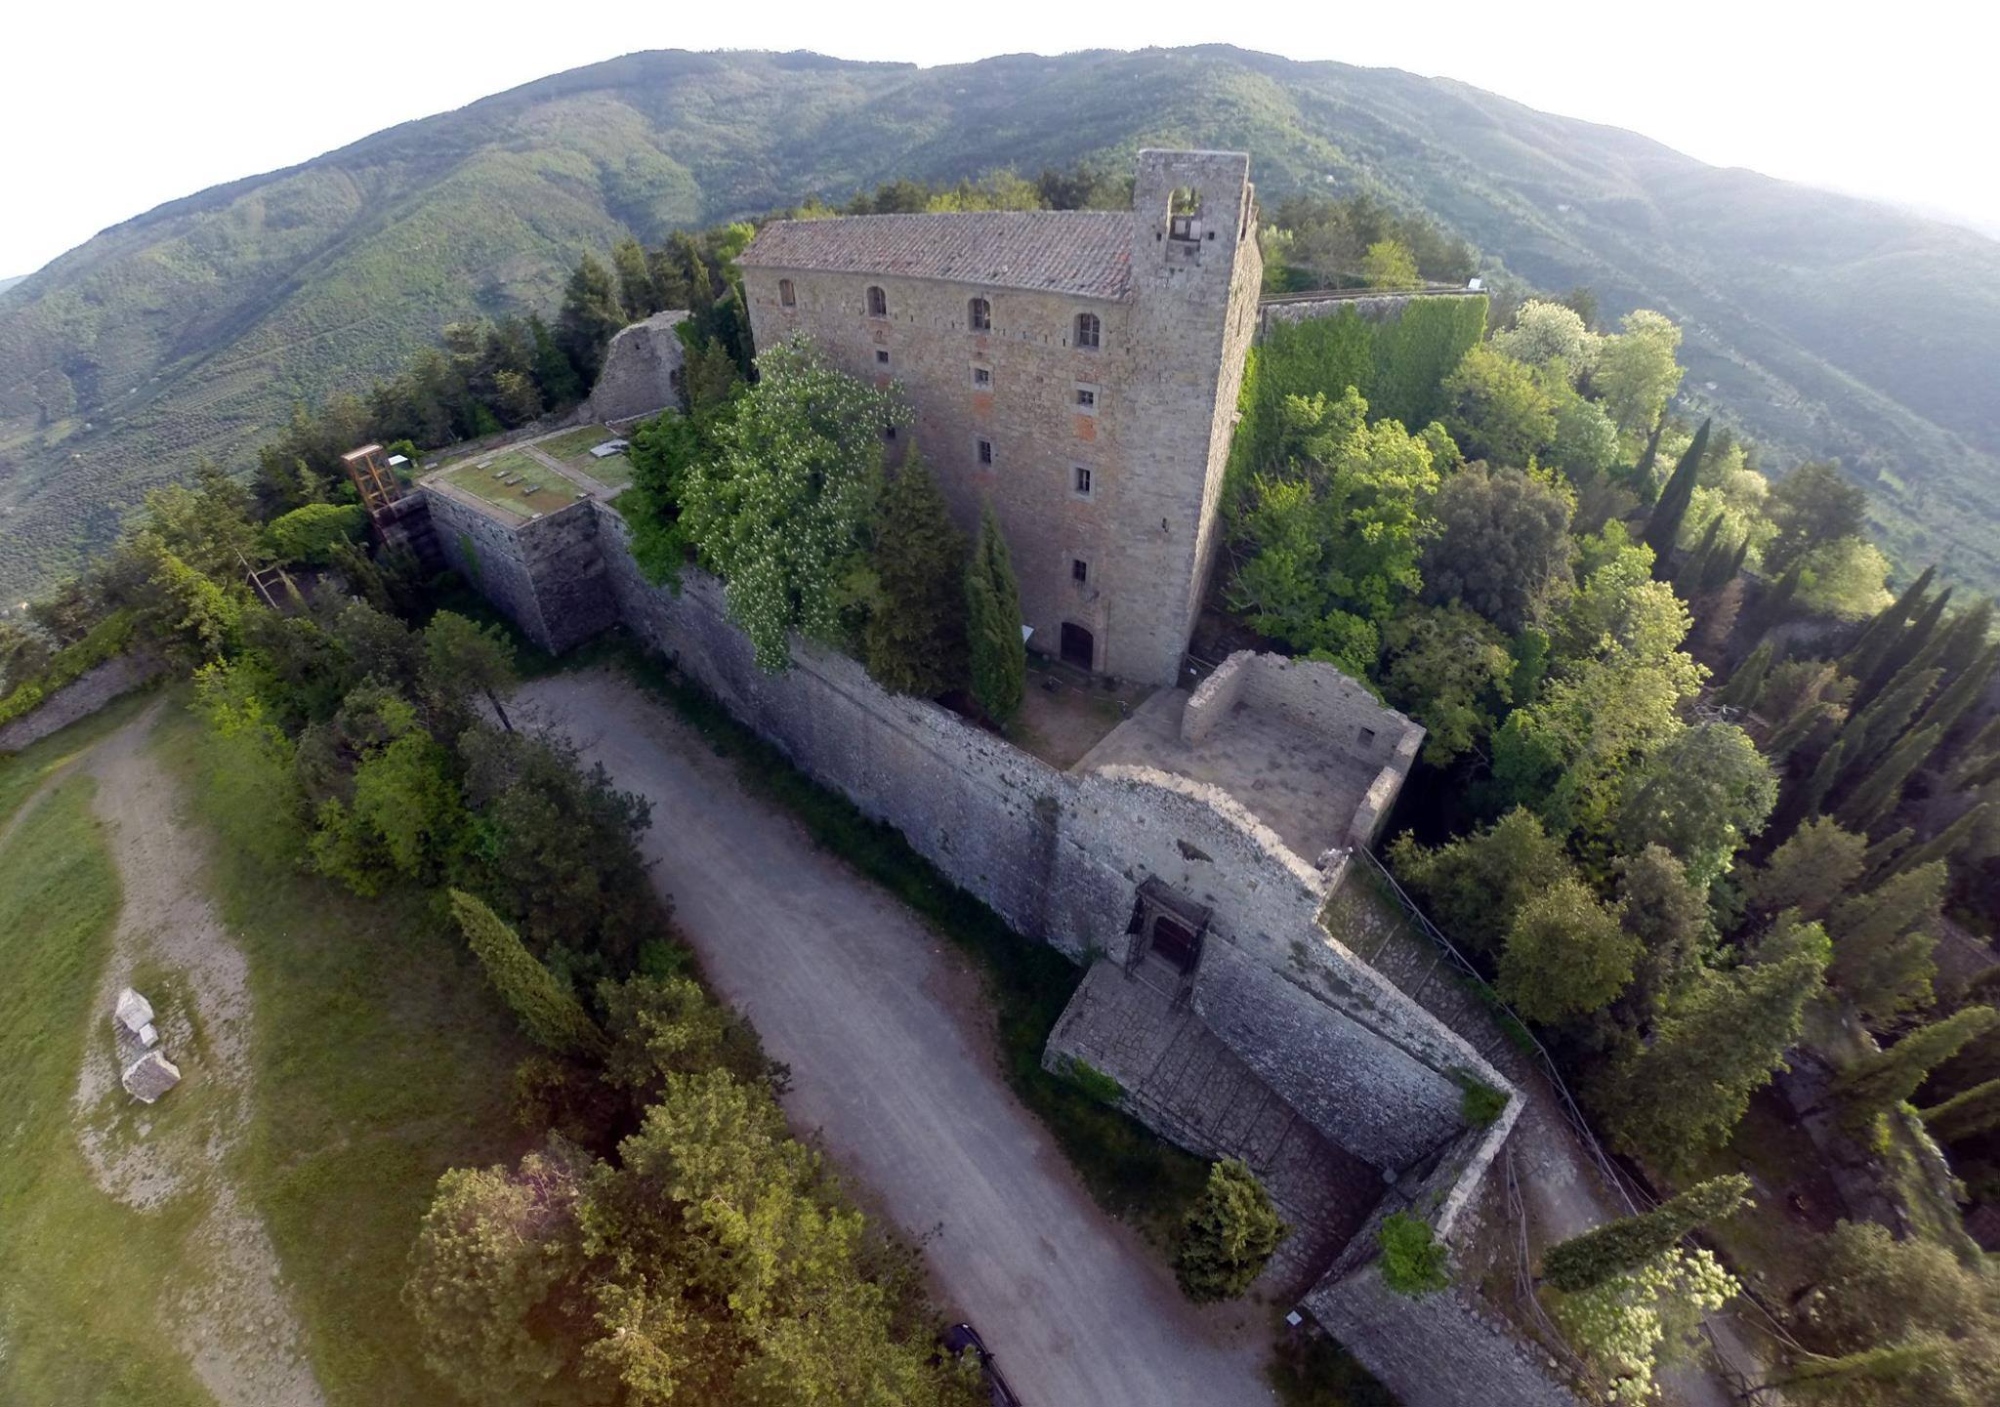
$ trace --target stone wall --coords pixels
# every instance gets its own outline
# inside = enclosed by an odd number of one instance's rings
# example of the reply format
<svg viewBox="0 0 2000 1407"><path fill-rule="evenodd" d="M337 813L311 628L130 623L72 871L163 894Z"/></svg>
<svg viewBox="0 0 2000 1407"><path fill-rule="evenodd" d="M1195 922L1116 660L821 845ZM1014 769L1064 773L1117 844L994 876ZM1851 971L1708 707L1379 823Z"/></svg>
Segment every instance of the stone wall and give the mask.
<svg viewBox="0 0 2000 1407"><path fill-rule="evenodd" d="M1456 296L1489 296L1468 290L1434 289L1407 293L1351 292L1331 292L1310 296L1280 297L1262 302L1258 308L1257 325L1259 336L1266 335L1274 324L1301 322L1334 315L1351 308L1364 320L1377 323L1393 322L1400 318L1411 302L1421 299Z"/></svg>
<svg viewBox="0 0 2000 1407"><path fill-rule="evenodd" d="M578 423L589 421L610 422L648 415L679 403L678 380L684 364L684 349L674 327L690 315L685 311L667 311L621 329L610 342L602 370L594 384Z"/></svg>
<svg viewBox="0 0 2000 1407"><path fill-rule="evenodd" d="M512 620L537 647L556 655L611 626L618 618L617 602L608 584L606 555L598 547L598 512L594 500L581 500L546 515L522 521L476 501L462 491L434 481L425 485L436 542L446 561ZM616 556L628 557L621 544Z"/></svg>
<svg viewBox="0 0 2000 1407"><path fill-rule="evenodd" d="M1232 654L1194 690L1184 706L1181 729L1182 739L1192 746L1202 743L1228 715L1242 698L1251 666L1252 652L1239 651Z"/></svg>
<svg viewBox="0 0 2000 1407"><path fill-rule="evenodd" d="M126 653L97 666L47 696L29 712L0 728L0 754L18 751L103 708L125 694L155 679L166 667L158 657L147 653Z"/></svg>

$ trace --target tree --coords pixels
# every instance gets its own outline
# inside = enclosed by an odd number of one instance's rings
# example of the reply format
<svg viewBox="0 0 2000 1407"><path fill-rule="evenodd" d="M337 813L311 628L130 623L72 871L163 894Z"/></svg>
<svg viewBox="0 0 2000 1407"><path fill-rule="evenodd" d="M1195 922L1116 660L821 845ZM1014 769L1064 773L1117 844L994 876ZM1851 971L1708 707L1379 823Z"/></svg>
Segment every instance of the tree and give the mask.
<svg viewBox="0 0 2000 1407"><path fill-rule="evenodd" d="M1412 604L1396 615L1384 628L1383 645L1388 660L1381 677L1388 699L1420 721L1427 730L1423 758L1437 766L1480 744L1493 727L1498 711L1510 701L1514 661L1498 629L1462 605L1438 607Z"/></svg>
<svg viewBox="0 0 2000 1407"><path fill-rule="evenodd" d="M1572 483L1582 486L1597 480L1609 470L1616 461L1619 447L1616 426L1598 404L1572 393L1556 398L1554 433L1546 457L1547 461L1561 468Z"/></svg>
<svg viewBox="0 0 2000 1407"><path fill-rule="evenodd" d="M1687 449L1682 455L1654 505L1642 539L1654 551L1656 575L1664 579L1669 573L1671 560L1696 484L1696 478L1708 441L1712 422L1705 418Z"/></svg>
<svg viewBox="0 0 2000 1407"><path fill-rule="evenodd" d="M872 559L880 595L864 631L864 661L872 677L892 691L932 697L962 685L966 674L966 595L963 587L968 545L951 519L943 496L929 472L913 450L882 495L875 526Z"/></svg>
<svg viewBox="0 0 2000 1407"><path fill-rule="evenodd" d="M1528 367L1485 343L1472 348L1442 386L1447 408L1442 421L1468 459L1486 461L1495 466L1525 467L1554 438L1556 423L1553 404Z"/></svg>
<svg viewBox="0 0 2000 1407"><path fill-rule="evenodd" d="M1675 358L1681 335L1678 326L1658 312L1640 309L1622 319L1623 334L1606 338L1592 375L1592 383L1622 436L1649 432L1660 420L1666 405L1678 387L1683 373Z"/></svg>
<svg viewBox="0 0 2000 1407"><path fill-rule="evenodd" d="M830 644L843 643L844 582L864 559L864 532L873 515L882 474L883 428L909 424L909 412L898 397L843 374L802 336L767 350L759 359L760 378L715 431L721 453L689 464L682 485L682 519L705 560L725 579L730 616L752 640L760 668L777 673L789 665L789 634L794 631Z"/></svg>
<svg viewBox="0 0 2000 1407"><path fill-rule="evenodd" d="M1699 1346L1698 1330L1705 1315L1726 1303L1741 1287L1704 1248L1690 1251L1675 1247L1641 1266L1575 1295L1561 1296L1555 1306L1556 1320L1571 1343L1608 1379L1605 1395L1615 1402L1643 1402L1655 1399L1654 1375L1659 1367L1683 1359Z"/></svg>
<svg viewBox="0 0 2000 1407"><path fill-rule="evenodd" d="M1622 926L1641 946L1632 983L1618 1004L1631 1026L1650 1026L1661 1010L1679 998L1702 970L1702 947L1708 936L1708 913L1705 893L1690 882L1682 863L1663 846L1649 844L1637 853L1618 861L1618 912Z"/></svg>
<svg viewBox="0 0 2000 1407"><path fill-rule="evenodd" d="M627 324L623 308L610 273L593 255L584 254L568 281L554 334L555 341L574 371L581 391L587 391L595 382L611 339Z"/></svg>
<svg viewBox="0 0 2000 1407"><path fill-rule="evenodd" d="M523 1158L516 1173L501 1167L450 1170L441 1177L411 1253L411 1274L401 1297L415 1319L426 1365L468 1401L559 1405L604 1399L594 1394L582 1399L573 1374L585 1325L572 1286L585 1261L578 1217L590 1160L578 1150L558 1142Z"/></svg>
<svg viewBox="0 0 2000 1407"><path fill-rule="evenodd" d="M1879 765L1856 785L1836 812L1843 823L1860 830L1871 830L1890 814L1901 800L1903 789L1909 777L1934 751L1940 739L1939 730L1934 726L1911 734L1898 744Z"/></svg>
<svg viewBox="0 0 2000 1407"><path fill-rule="evenodd" d="M1266 1192L1241 1160L1225 1159L1212 1164L1203 1196L1186 1214L1175 1259L1175 1276L1184 1294L1197 1304L1238 1297L1249 1289L1289 1230L1279 1217Z"/></svg>
<svg viewBox="0 0 2000 1407"><path fill-rule="evenodd" d="M451 611L438 611L423 632L425 653L424 676L427 691L434 696L458 701L474 691L485 697L503 727L510 732L514 730L499 695L512 689L517 681L512 643L498 626L478 624Z"/></svg>
<svg viewBox="0 0 2000 1407"><path fill-rule="evenodd" d="M1863 1127L1876 1117L1908 1101L1931 1071L1976 1037L2000 1024L2000 1014L1988 1006L1968 1006L1943 1020L1919 1028L1885 1050L1865 1055L1841 1073L1838 1084L1847 1122Z"/></svg>
<svg viewBox="0 0 2000 1407"><path fill-rule="evenodd" d="M1881 608L1888 599L1883 585L1889 569L1888 559L1873 544L1859 538L1843 538L1806 552L1794 565L1801 569L1796 603L1807 611L1844 620L1861 620Z"/></svg>
<svg viewBox="0 0 2000 1407"><path fill-rule="evenodd" d="M1629 985L1640 953L1639 942L1621 928L1618 913L1602 904L1580 880L1568 877L1524 900L1510 923L1499 967L1498 992L1526 1019L1545 1025L1604 1009Z"/></svg>
<svg viewBox="0 0 2000 1407"><path fill-rule="evenodd" d="M1440 532L1425 545L1421 561L1424 599L1434 604L1463 603L1511 636L1561 608L1570 587L1570 502L1553 487L1514 468L1491 469L1470 464L1441 483L1432 506Z"/></svg>
<svg viewBox="0 0 2000 1407"><path fill-rule="evenodd" d="M1963 1141L2000 1127L2000 1079L1993 1079L1971 1087L1937 1105L1920 1111L1921 1116L1937 1138L1946 1143Z"/></svg>
<svg viewBox="0 0 2000 1407"><path fill-rule="evenodd" d="M1975 857L1996 808L1990 803L1981 800L1973 805L1930 840L1895 856L1888 872L1893 875L1970 855Z"/></svg>
<svg viewBox="0 0 2000 1407"><path fill-rule="evenodd" d="M1774 659L1774 647L1767 641L1759 644L1747 659L1731 674L1727 684L1713 695L1715 704L1739 709L1748 712L1754 710Z"/></svg>
<svg viewBox="0 0 2000 1407"><path fill-rule="evenodd" d="M357 541L366 535L368 519L366 510L359 504L305 504L276 518L264 527L262 544L280 562L326 565L336 543Z"/></svg>
<svg viewBox="0 0 2000 1407"><path fill-rule="evenodd" d="M1806 1004L1822 990L1828 945L1816 925L1804 925L1790 936L1789 950L1777 960L1705 975L1657 1021L1652 1044L1630 1050L1613 1067L1599 1091L1598 1105L1615 1140L1624 1148L1675 1168L1703 1149L1723 1144L1747 1110L1750 1095L1768 1083L1801 1032Z"/></svg>
<svg viewBox="0 0 2000 1407"><path fill-rule="evenodd" d="M1005 538L989 503L984 510L965 579L969 669L973 696L988 716L1005 725L1019 710L1025 687L1025 654L1018 591Z"/></svg>
<svg viewBox="0 0 2000 1407"><path fill-rule="evenodd" d="M1393 238L1370 243L1363 256L1362 271L1367 287L1387 289L1416 287L1421 281L1416 259L1409 249Z"/></svg>
<svg viewBox="0 0 2000 1407"><path fill-rule="evenodd" d="M1512 327L1494 333L1490 340L1495 349L1534 368L1553 371L1570 384L1594 364L1603 340L1589 330L1584 318L1565 304L1532 299L1525 301L1516 312Z"/></svg>
<svg viewBox="0 0 2000 1407"><path fill-rule="evenodd" d="M1921 611L1935 573L1935 565L1928 567L1896 598L1876 611L1841 663L1842 670L1858 680L1869 678L1895 648L1910 620Z"/></svg>
<svg viewBox="0 0 2000 1407"><path fill-rule="evenodd" d="M1750 903L1767 915L1794 908L1810 919L1822 919L1863 873L1865 838L1845 830L1830 818L1816 818L1801 826L1758 867L1750 871L1745 884Z"/></svg>
<svg viewBox="0 0 2000 1407"><path fill-rule="evenodd" d="M1543 1276L1555 1289L1572 1294L1591 1289L1622 1273L1635 1270L1671 1249L1691 1232L1735 1213L1750 1202L1751 1181L1740 1174L1728 1174L1699 1182L1649 1212L1622 1218L1557 1244L1543 1255Z"/></svg>
<svg viewBox="0 0 2000 1407"><path fill-rule="evenodd" d="M1783 573L1810 551L1843 539L1863 537L1867 499L1866 491L1846 480L1832 462L1805 462L1774 484L1769 494L1771 518L1777 526L1777 534L1763 552L1765 569Z"/></svg>
<svg viewBox="0 0 2000 1407"><path fill-rule="evenodd" d="M1515 808L1483 831L1454 839L1436 850L1423 847L1408 833L1398 837L1388 852L1395 872L1425 900L1433 917L1450 937L1480 952L1498 955L1516 912L1529 898L1575 878L1575 871L1559 840L1549 837L1538 817L1524 808Z"/></svg>
<svg viewBox="0 0 2000 1407"><path fill-rule="evenodd" d="M628 235L617 241L612 252L612 262L617 276L620 299L626 322L638 322L659 311L661 307L647 255L636 239Z"/></svg>
<svg viewBox="0 0 2000 1407"><path fill-rule="evenodd" d="M478 898L454 889L449 894L454 917L497 991L535 1042L559 1054L593 1053L604 1049L604 1036L577 1000L524 947L515 933Z"/></svg>
<svg viewBox="0 0 2000 1407"><path fill-rule="evenodd" d="M1694 885L1704 888L1724 872L1738 849L1763 829L1777 798L1778 778L1745 732L1734 724L1703 722L1676 733L1651 754L1629 780L1619 809L1616 831L1618 846L1629 853L1657 841L1682 860Z"/></svg>
<svg viewBox="0 0 2000 1407"><path fill-rule="evenodd" d="M1231 517L1245 556L1228 589L1232 607L1246 613L1255 627L1300 649L1333 655L1350 673L1363 674L1374 664L1377 628L1420 585L1419 553L1431 529L1427 507L1440 482L1428 446L1392 420L1369 424L1366 402L1352 388L1331 404L1324 395L1287 397L1281 408L1278 464L1255 477ZM1362 650L1343 648L1343 637L1359 633L1369 642Z"/></svg>

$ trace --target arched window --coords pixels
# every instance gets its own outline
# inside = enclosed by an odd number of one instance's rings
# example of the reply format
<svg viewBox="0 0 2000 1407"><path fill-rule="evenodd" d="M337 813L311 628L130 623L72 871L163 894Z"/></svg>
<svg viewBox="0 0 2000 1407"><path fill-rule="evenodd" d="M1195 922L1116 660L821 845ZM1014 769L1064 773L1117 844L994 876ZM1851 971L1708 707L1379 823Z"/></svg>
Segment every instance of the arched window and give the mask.
<svg viewBox="0 0 2000 1407"><path fill-rule="evenodd" d="M867 312L870 317L887 317L886 295L880 286L871 286L867 289L866 300Z"/></svg>
<svg viewBox="0 0 2000 1407"><path fill-rule="evenodd" d="M791 279L780 279L779 286L781 305L785 307L792 307L796 305L795 285Z"/></svg>
<svg viewBox="0 0 2000 1407"><path fill-rule="evenodd" d="M968 302L968 328L976 332L985 332L991 330L991 310L989 300L977 296Z"/></svg>
<svg viewBox="0 0 2000 1407"><path fill-rule="evenodd" d="M1101 340L1101 323L1097 315L1085 312L1077 314L1074 321L1074 346L1080 349L1099 349Z"/></svg>

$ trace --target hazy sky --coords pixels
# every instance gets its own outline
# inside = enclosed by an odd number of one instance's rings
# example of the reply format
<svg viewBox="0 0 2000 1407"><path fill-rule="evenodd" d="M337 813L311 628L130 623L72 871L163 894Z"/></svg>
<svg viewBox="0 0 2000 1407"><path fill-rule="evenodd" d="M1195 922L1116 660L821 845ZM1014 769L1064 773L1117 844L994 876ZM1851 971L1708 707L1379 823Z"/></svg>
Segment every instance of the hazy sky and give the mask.
<svg viewBox="0 0 2000 1407"><path fill-rule="evenodd" d="M1689 0L1653 6L1618 0L1514 0L1510 3L1196 5L1172 0L1014 0L975 5L934 0L676 5L608 0L576 5L432 5L420 0L345 0L336 6L158 0L90 4L19 0L0 21L0 191L0 276L29 272L107 226L213 184L296 163L395 123L449 109L549 73L643 48L805 48L844 57L950 64L1000 53L1226 42L1290 55L1454 77L1543 109L1633 129L1708 161L1956 213L2000 230L2000 169L1993 61L2000 25L1992 0L1900 0L1868 6L1764 0Z"/></svg>

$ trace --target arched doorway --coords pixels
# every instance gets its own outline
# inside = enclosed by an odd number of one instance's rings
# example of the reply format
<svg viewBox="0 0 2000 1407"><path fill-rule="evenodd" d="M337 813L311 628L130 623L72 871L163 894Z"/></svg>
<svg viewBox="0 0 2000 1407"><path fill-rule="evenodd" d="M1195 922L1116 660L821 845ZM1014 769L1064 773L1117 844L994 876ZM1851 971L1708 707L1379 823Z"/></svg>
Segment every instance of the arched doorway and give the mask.
<svg viewBox="0 0 2000 1407"><path fill-rule="evenodd" d="M1094 669L1095 647L1093 634L1089 629L1071 622L1064 622L1061 627L1060 642L1060 656L1062 661L1085 670Z"/></svg>

